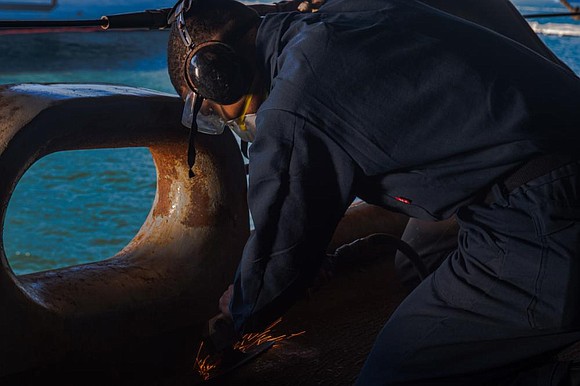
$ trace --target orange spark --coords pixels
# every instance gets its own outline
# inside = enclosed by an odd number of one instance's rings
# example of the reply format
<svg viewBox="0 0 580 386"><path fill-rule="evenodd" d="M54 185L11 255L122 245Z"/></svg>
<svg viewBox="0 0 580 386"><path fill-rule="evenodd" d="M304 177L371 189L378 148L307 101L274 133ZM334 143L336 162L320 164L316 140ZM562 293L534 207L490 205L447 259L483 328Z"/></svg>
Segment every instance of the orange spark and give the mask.
<svg viewBox="0 0 580 386"><path fill-rule="evenodd" d="M244 353L248 352L255 347L264 343L273 342L277 343L283 340L285 340L301 335L306 332L304 331L298 333L290 334L285 334L277 336L272 336L272 329L281 322L282 318L279 318L274 322L267 327L263 332L259 333L252 333L243 335L241 339L234 344L234 349L238 350Z"/></svg>
<svg viewBox="0 0 580 386"><path fill-rule="evenodd" d="M194 364L194 368L199 374L203 380L208 380L213 374L219 366L220 358L218 357L213 357L208 354L202 357L202 350L204 343L203 340L199 347L196 358Z"/></svg>
<svg viewBox="0 0 580 386"><path fill-rule="evenodd" d="M250 351L260 345L265 343L272 342L276 343L296 337L304 334L306 331L290 334L284 334L276 336L272 336L272 329L281 322L282 318L280 318L271 324L261 333L252 333L244 334L240 340L233 345L233 349L245 353ZM200 345L195 359L194 366L195 370L199 373L203 380L207 380L213 376L220 366L221 361L221 357L217 355L202 354L203 344L203 340Z"/></svg>

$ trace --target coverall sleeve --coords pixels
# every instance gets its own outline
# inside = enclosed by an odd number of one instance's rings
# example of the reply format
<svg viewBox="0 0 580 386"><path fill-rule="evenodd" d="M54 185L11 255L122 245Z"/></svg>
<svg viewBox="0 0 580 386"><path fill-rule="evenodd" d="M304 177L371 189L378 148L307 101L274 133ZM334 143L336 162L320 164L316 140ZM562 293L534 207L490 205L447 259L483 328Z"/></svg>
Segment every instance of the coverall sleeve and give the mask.
<svg viewBox="0 0 580 386"><path fill-rule="evenodd" d="M258 114L258 134L250 149L248 201L255 227L244 249L243 255L234 280L234 289L230 307L236 330L240 333L261 330L286 311L297 299L317 275L328 244L340 219L354 198L353 192L356 164L340 147L304 118L289 112L274 110L266 110Z"/></svg>

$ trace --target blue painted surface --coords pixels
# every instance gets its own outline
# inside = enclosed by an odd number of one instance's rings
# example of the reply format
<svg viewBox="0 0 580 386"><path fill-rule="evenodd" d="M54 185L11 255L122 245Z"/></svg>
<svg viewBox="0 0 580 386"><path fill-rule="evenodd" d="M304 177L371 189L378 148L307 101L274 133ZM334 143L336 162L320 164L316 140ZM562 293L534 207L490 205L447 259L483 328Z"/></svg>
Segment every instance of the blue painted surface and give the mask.
<svg viewBox="0 0 580 386"><path fill-rule="evenodd" d="M111 256L128 243L138 230L149 212L155 194L155 171L149 151L145 149L112 149L56 153L44 158L32 166L19 183L10 203L5 221L4 241L7 256L14 271L19 274L100 260ZM117 32L108 31L97 33L60 33L13 35L0 35L0 84L31 82L74 82L123 84L174 93L166 71L166 57L167 31L141 32ZM103 15L172 6L172 1L160 1L62 0L54 13L36 14L0 11L0 19L97 18ZM574 37L540 36L554 51L578 73L580 73L580 38ZM535 0L519 1L513 1L523 13L554 12L566 11L557 1ZM579 23L569 18L558 18L541 22Z"/></svg>

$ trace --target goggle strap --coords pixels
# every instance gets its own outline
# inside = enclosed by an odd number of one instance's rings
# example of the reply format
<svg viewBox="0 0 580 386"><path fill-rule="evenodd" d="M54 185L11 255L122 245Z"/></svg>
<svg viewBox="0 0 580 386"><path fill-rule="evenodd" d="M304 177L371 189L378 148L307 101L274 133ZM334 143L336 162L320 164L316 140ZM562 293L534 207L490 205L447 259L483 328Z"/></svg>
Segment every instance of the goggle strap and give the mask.
<svg viewBox="0 0 580 386"><path fill-rule="evenodd" d="M195 176L193 171L193 167L195 163L196 156L195 141L195 136L198 130L197 119L196 119L203 102L203 97L198 95L194 103L193 112L193 117L192 124L189 131L188 147L188 151L187 158L189 170L189 177L191 178Z"/></svg>
<svg viewBox="0 0 580 386"><path fill-rule="evenodd" d="M185 46L190 50L193 50L193 41L186 27L185 19L183 15L183 13L180 13L177 18L177 26L180 37Z"/></svg>

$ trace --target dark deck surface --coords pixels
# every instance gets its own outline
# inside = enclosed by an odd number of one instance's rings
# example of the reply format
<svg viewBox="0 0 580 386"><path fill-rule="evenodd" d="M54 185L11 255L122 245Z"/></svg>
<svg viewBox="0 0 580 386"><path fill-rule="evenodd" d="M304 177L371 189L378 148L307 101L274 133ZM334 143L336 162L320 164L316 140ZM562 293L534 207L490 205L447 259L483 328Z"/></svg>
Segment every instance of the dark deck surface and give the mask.
<svg viewBox="0 0 580 386"><path fill-rule="evenodd" d="M272 330L272 336L284 335L305 331L303 335L295 337L277 344L269 350L234 370L203 383L193 368L194 358L180 370L151 371L147 368L128 369L125 365L111 371L101 371L97 369L62 371L51 368L3 380L2 384L6 386L28 386L52 383L62 386L117 386L139 386L250 385L257 386L268 385L287 386L310 385L326 385L331 386L352 385L373 343L375 337L394 309L405 296L406 291L395 277L393 258L383 256L393 256L392 251L381 251L383 257L363 265L345 266L330 280L317 289L312 291L295 305Z"/></svg>
<svg viewBox="0 0 580 386"><path fill-rule="evenodd" d="M217 378L211 385L326 385L330 386L352 385L378 333L389 316L405 295L405 291L394 277L391 261L386 261L336 278L326 286L313 293L311 297L299 303L284 317L277 330L284 334L306 331L304 335L292 338L276 346L246 365L221 378Z"/></svg>
<svg viewBox="0 0 580 386"><path fill-rule="evenodd" d="M173 368L162 370L141 367L131 368L120 364L113 371L94 369L67 371L50 368L22 375L17 375L1 380L1 386L32 386L50 384L62 386L251 386L344 386L353 384L378 333L388 318L407 293L395 275L393 259L389 257L376 260L371 264L344 269L332 279L297 303L272 330L272 336L286 335L305 331L304 334L279 343L267 351L233 370L204 383L193 367L196 348L191 344L191 353L179 369ZM574 345L559 354L560 359L577 361L580 356L580 345ZM580 385L580 371L577 378L575 385Z"/></svg>

